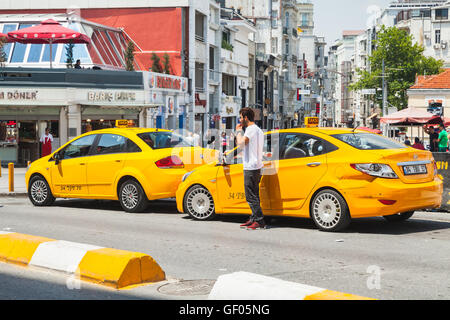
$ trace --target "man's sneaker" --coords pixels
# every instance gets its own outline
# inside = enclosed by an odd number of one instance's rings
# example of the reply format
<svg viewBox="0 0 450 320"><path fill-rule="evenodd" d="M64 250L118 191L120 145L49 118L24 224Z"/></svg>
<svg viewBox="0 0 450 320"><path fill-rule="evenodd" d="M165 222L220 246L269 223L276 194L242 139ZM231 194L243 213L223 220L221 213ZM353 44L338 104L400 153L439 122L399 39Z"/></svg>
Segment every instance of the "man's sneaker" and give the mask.
<svg viewBox="0 0 450 320"><path fill-rule="evenodd" d="M264 221L260 221L262 222L254 222L246 228L248 229L246 230L251 230L266 229L266 223L265 225Z"/></svg>
<svg viewBox="0 0 450 320"><path fill-rule="evenodd" d="M243 224L240 225L240 228L246 228L252 224L253 224L253 221L249 220Z"/></svg>

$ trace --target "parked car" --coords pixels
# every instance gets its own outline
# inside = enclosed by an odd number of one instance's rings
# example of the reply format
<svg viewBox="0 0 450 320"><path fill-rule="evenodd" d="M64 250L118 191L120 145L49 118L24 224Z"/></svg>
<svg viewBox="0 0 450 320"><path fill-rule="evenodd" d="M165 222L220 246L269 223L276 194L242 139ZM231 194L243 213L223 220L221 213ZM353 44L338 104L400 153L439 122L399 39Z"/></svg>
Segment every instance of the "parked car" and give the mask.
<svg viewBox="0 0 450 320"><path fill-rule="evenodd" d="M181 136L168 130L133 128L111 128L86 133L68 142L50 155L33 162L26 173L26 182L29 198L35 206L44 206L51 205L56 198L77 198L119 200L123 209L128 212L140 212L146 209L149 200L174 197L182 176L193 169L216 159L216 151L193 146Z"/></svg>
<svg viewBox="0 0 450 320"><path fill-rule="evenodd" d="M331 128L298 128L276 131L265 135L265 153L260 195L263 212L267 216L309 217L319 229L327 231L338 231L348 226L352 218L383 216L389 221L409 219L416 210L441 207L443 188L443 182L438 176L435 162L430 152L411 148L380 135L360 130ZM193 218L199 220L210 220L217 214L252 214L245 198L241 153L239 149L235 149L228 153L222 162L213 162L185 174L176 194L178 211L189 214Z"/></svg>

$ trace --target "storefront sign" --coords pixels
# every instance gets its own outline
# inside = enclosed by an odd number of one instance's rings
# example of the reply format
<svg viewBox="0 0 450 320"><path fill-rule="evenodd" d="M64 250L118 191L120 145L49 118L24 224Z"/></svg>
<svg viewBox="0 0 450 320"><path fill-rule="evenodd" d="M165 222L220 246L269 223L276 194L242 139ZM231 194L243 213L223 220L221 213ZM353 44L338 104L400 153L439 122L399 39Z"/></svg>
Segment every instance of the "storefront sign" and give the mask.
<svg viewBox="0 0 450 320"><path fill-rule="evenodd" d="M97 91L91 91L89 92L88 93L88 101L99 102L106 102L121 101L119 102L128 101L136 101L136 93L132 92L119 92Z"/></svg>
<svg viewBox="0 0 450 320"><path fill-rule="evenodd" d="M149 85L150 89L169 90L181 92L187 92L187 80L186 78L168 75L156 73L149 73Z"/></svg>
<svg viewBox="0 0 450 320"><path fill-rule="evenodd" d="M16 91L11 91L1 92L0 90L0 100L5 100L3 99L12 100L37 100L37 97L38 91L22 91L14 90Z"/></svg>

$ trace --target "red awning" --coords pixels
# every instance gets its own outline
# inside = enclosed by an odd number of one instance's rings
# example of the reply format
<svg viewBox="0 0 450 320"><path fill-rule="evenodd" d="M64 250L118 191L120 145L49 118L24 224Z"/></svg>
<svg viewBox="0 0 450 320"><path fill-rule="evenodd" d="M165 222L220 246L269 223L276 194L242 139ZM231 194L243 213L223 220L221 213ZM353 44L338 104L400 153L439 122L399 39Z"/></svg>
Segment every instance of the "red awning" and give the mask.
<svg viewBox="0 0 450 320"><path fill-rule="evenodd" d="M366 127L359 127L356 129L361 130L371 132L371 133L382 134L382 131L377 129L373 129Z"/></svg>
<svg viewBox="0 0 450 320"><path fill-rule="evenodd" d="M410 107L405 109L386 116L380 119L381 123L390 124L425 124L430 120L434 118L438 117L431 113L430 113L423 109L418 109Z"/></svg>

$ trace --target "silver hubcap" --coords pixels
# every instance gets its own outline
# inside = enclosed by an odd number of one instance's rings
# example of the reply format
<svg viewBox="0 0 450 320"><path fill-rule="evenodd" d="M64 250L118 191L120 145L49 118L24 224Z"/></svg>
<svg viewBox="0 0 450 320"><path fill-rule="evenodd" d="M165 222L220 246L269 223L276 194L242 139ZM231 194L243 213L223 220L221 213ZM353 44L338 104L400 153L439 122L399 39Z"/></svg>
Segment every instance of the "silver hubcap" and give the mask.
<svg viewBox="0 0 450 320"><path fill-rule="evenodd" d="M316 221L321 227L326 228L332 228L337 225L341 218L342 214L341 206L339 200L332 194L328 193L324 193L315 199L313 206L313 214Z"/></svg>
<svg viewBox="0 0 450 320"><path fill-rule="evenodd" d="M122 200L122 202L127 209L133 209L138 203L139 199L139 195L138 190L135 185L132 184L128 184L123 187L121 196Z"/></svg>
<svg viewBox="0 0 450 320"><path fill-rule="evenodd" d="M187 209L191 215L198 219L205 219L209 217L214 211L214 202L212 197L206 189L202 188L196 188L189 193L187 197Z"/></svg>
<svg viewBox="0 0 450 320"><path fill-rule="evenodd" d="M44 181L40 180L37 180L32 184L31 189L31 195L34 201L38 203L43 203L47 198L48 194L48 190L46 185Z"/></svg>

